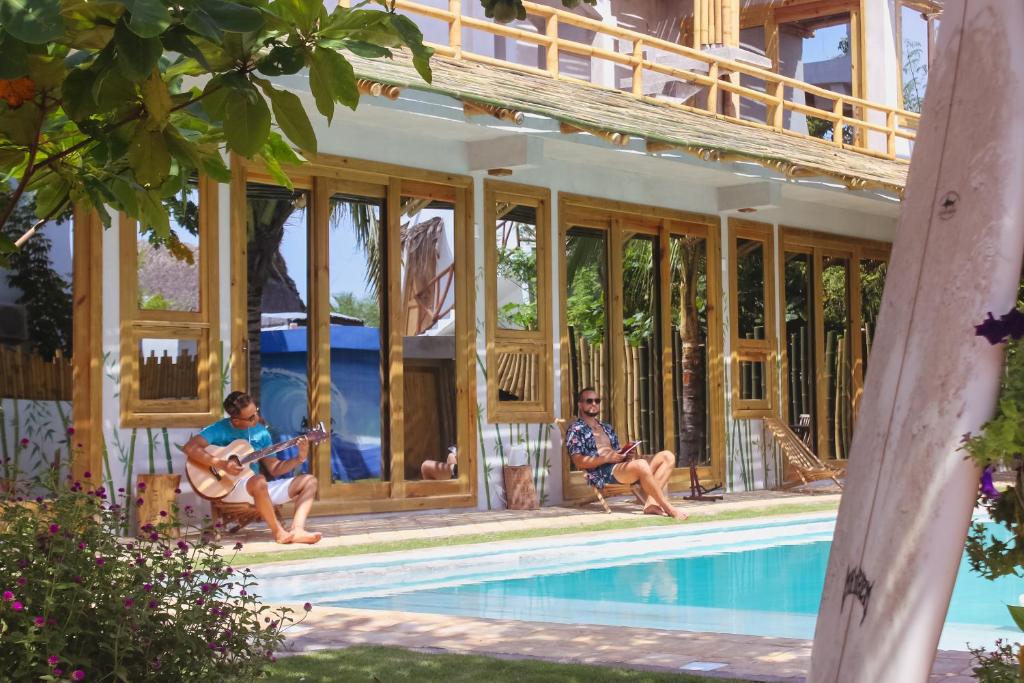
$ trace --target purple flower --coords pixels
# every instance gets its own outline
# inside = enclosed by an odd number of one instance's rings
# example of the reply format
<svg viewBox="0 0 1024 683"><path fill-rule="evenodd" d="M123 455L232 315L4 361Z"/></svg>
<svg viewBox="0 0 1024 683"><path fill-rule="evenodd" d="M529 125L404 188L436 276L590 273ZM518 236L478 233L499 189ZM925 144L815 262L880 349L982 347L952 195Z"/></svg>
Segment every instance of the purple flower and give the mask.
<svg viewBox="0 0 1024 683"><path fill-rule="evenodd" d="M8 590L3 592L2 596L3 602L10 602L14 600L14 593Z"/></svg>
<svg viewBox="0 0 1024 683"><path fill-rule="evenodd" d="M977 336L983 337L992 345L998 344L1004 341L1007 335L1006 327L1004 323L994 318L991 312L989 312L986 319L980 324L975 326Z"/></svg>
<svg viewBox="0 0 1024 683"><path fill-rule="evenodd" d="M144 583L143 586L143 590L146 592L152 592L152 584L148 583Z"/></svg>
<svg viewBox="0 0 1024 683"><path fill-rule="evenodd" d="M85 672L80 669L74 670L71 675L71 678L76 681L81 681L85 679Z"/></svg>
<svg viewBox="0 0 1024 683"><path fill-rule="evenodd" d="M45 626L46 622L45 618L41 616L37 616L36 618L35 616L34 622L35 626L40 627L41 627Z"/></svg>
<svg viewBox="0 0 1024 683"><path fill-rule="evenodd" d="M138 482L137 485L137 489L140 491L145 491L146 489L146 484L143 482Z"/></svg>
<svg viewBox="0 0 1024 683"><path fill-rule="evenodd" d="M75 429L73 426L69 426L66 431L67 435L74 435L75 433Z"/></svg>
<svg viewBox="0 0 1024 683"><path fill-rule="evenodd" d="M147 603L147 607L150 609L154 609L158 606L156 605L158 604L156 600L151 600Z"/></svg>
<svg viewBox="0 0 1024 683"><path fill-rule="evenodd" d="M91 477L91 473L90 471L86 471L83 475L83 478L88 479L92 478Z"/></svg>
<svg viewBox="0 0 1024 683"><path fill-rule="evenodd" d="M176 493L174 494L181 494L182 492L180 488L176 488L174 492Z"/></svg>
<svg viewBox="0 0 1024 683"><path fill-rule="evenodd" d="M144 503L144 499L140 497L135 500L137 506L142 506Z"/></svg>
<svg viewBox="0 0 1024 683"><path fill-rule="evenodd" d="M164 510L160 510L158 514L162 517L167 517L168 513Z"/></svg>
<svg viewBox="0 0 1024 683"><path fill-rule="evenodd" d="M58 668L54 668L53 673L53 674L57 676L61 676L63 672L62 669Z"/></svg>
<svg viewBox="0 0 1024 683"><path fill-rule="evenodd" d="M30 443L30 441L27 437L23 437L20 441L20 445L23 447L27 447Z"/></svg>
<svg viewBox="0 0 1024 683"><path fill-rule="evenodd" d="M17 585L22 587L26 585L28 580L24 577L19 577L16 581Z"/></svg>
<svg viewBox="0 0 1024 683"><path fill-rule="evenodd" d="M23 604L19 601L15 600L11 605L12 610L15 611L21 611L23 608Z"/></svg>
<svg viewBox="0 0 1024 683"><path fill-rule="evenodd" d="M236 542L234 546L234 550L238 551L242 549L244 545L240 542Z"/></svg>
<svg viewBox="0 0 1024 683"><path fill-rule="evenodd" d="M205 582L201 584L201 589L204 594L207 593L211 592L213 590L214 586L213 584L205 583Z"/></svg>
<svg viewBox="0 0 1024 683"><path fill-rule="evenodd" d="M95 561L98 566L103 566L105 563L105 559L102 557L97 557Z"/></svg>
<svg viewBox="0 0 1024 683"><path fill-rule="evenodd" d="M163 550L163 556L166 558L170 558L172 555L172 551L168 549Z"/></svg>
<svg viewBox="0 0 1024 683"><path fill-rule="evenodd" d="M134 604L134 600L131 598L128 598L124 599L123 604L126 609L130 609Z"/></svg>
<svg viewBox="0 0 1024 683"><path fill-rule="evenodd" d="M148 538L152 541L158 541L160 537L158 532L152 532Z"/></svg>
<svg viewBox="0 0 1024 683"><path fill-rule="evenodd" d="M205 601L202 597L200 597L196 599L195 604L199 606L203 605Z"/></svg>
<svg viewBox="0 0 1024 683"><path fill-rule="evenodd" d="M55 655L52 655L48 657L48 663L51 668L56 666L59 662L59 658Z"/></svg>
<svg viewBox="0 0 1024 683"><path fill-rule="evenodd" d="M306 613L307 612L311 611L312 607L311 603L307 602L303 605L303 608Z"/></svg>
<svg viewBox="0 0 1024 683"><path fill-rule="evenodd" d="M59 525L55 524L51 524L49 527L49 533L51 534L57 534L60 528Z"/></svg>
<svg viewBox="0 0 1024 683"><path fill-rule="evenodd" d="M1001 494L995 487L993 483L993 466L990 465L985 467L981 476L980 485L981 493L988 499L993 501L998 499Z"/></svg>

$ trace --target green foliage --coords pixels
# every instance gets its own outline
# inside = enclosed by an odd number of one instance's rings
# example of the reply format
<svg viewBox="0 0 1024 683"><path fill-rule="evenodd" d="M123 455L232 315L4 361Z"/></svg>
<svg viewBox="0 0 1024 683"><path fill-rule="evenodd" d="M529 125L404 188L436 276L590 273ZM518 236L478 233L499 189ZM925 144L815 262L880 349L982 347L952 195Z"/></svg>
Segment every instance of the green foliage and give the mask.
<svg viewBox="0 0 1024 683"><path fill-rule="evenodd" d="M351 292L334 294L331 306L331 312L350 316L361 319L367 327L380 328L380 307L377 300L372 297L358 298Z"/></svg>
<svg viewBox="0 0 1024 683"><path fill-rule="evenodd" d="M508 23L515 20L524 20L528 17L522 0L480 0L485 10L485 16L492 18L499 23ZM597 0L562 0L563 5L568 8L574 8L583 3L596 6Z"/></svg>
<svg viewBox="0 0 1024 683"><path fill-rule="evenodd" d="M309 70L310 89L318 110L331 120L336 102L355 109L359 99L354 72L344 53L390 57L392 48L408 47L420 76L430 81L430 52L413 22L391 11L338 7L329 13L320 0L135 0L131 2L72 3L61 0L0 0L0 62L4 97L0 102L0 177L16 183L15 196L36 192L36 217L44 220L63 213L71 201L96 209L109 226L110 210L123 211L162 237L169 233L168 212L162 201L181 188L185 180L201 172L223 182L230 176L222 158L224 150L262 159L280 184L290 185L280 167L302 160L273 128L275 123L290 143L306 154L318 151L313 128L300 99L265 78ZM12 251L11 240L2 241L0 252ZM0 215L0 227L9 220L6 212Z"/></svg>
<svg viewBox="0 0 1024 683"><path fill-rule="evenodd" d="M999 639L991 652L982 647L969 649L977 664L972 670L979 683L1019 683L1024 677L1019 659L1019 646L1007 642Z"/></svg>
<svg viewBox="0 0 1024 683"><path fill-rule="evenodd" d="M499 311L499 321L504 327L527 330L538 330L537 297L537 259L535 250L518 246L497 246L496 268L498 277L502 278L519 286L523 292L525 303L513 302L502 305ZM516 224L514 229L518 240L535 242L535 227L528 224Z"/></svg>
<svg viewBox="0 0 1024 683"><path fill-rule="evenodd" d="M577 269L570 284L570 290L566 302L566 314L568 325L572 326L577 337L585 339L591 344L601 344L605 341L606 322L605 283L596 264L588 264Z"/></svg>
<svg viewBox="0 0 1024 683"><path fill-rule="evenodd" d="M72 354L72 310L71 285L53 269L50 254L52 246L50 239L43 235L38 235L21 249L11 255L5 275L8 284L22 292L16 301L25 307L28 327L28 340L35 351L46 359L51 358L58 349L69 359ZM31 199L22 199L10 212L10 219L0 230L0 234L14 240L34 223L34 207ZM11 197L0 193L0 212L10 206Z"/></svg>
<svg viewBox="0 0 1024 683"><path fill-rule="evenodd" d="M145 310L172 310L172 303L161 293L157 293L148 296L144 296L140 305L140 309Z"/></svg>
<svg viewBox="0 0 1024 683"><path fill-rule="evenodd" d="M921 112L927 84L928 72L928 63L924 56L923 46L917 41L905 40L903 48L902 81L903 85L903 108L908 111L919 113Z"/></svg>
<svg viewBox="0 0 1024 683"><path fill-rule="evenodd" d="M0 604L0 648L5 680L112 680L129 681L248 680L259 676L284 638L282 631L292 620L287 609L273 610L258 603L250 570L235 571L205 533L191 541L170 538L171 524L144 527L142 536L123 540L118 532L127 525L127 508L107 501L109 493L102 488L51 483L51 495L31 505L10 500L0 501L0 572L3 594ZM133 508L138 502L125 500Z"/></svg>

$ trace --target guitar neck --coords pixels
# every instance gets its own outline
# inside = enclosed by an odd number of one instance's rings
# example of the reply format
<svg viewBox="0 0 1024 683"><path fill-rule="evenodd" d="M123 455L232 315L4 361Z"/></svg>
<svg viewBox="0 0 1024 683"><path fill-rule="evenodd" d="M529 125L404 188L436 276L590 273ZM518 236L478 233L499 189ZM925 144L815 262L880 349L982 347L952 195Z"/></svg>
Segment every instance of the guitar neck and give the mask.
<svg viewBox="0 0 1024 683"><path fill-rule="evenodd" d="M302 436L298 436L283 442L278 443L260 450L254 452L246 456L239 461L243 466L282 451L293 446L298 443Z"/></svg>

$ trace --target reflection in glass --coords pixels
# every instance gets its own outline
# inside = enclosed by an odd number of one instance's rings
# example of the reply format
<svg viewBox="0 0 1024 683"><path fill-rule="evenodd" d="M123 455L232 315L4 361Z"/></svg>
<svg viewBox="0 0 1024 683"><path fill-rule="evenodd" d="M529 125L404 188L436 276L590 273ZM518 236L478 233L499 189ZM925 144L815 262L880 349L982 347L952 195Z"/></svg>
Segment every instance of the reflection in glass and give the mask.
<svg viewBox="0 0 1024 683"><path fill-rule="evenodd" d="M331 480L347 482L382 478L382 452L388 452L383 416L382 391L384 337L382 323L386 318L381 302L382 284L385 280L380 257L383 241L382 200L338 195L331 198L328 269L331 311L330 332L331 422Z"/></svg>
<svg viewBox="0 0 1024 683"><path fill-rule="evenodd" d="M407 480L420 479L424 460L445 461L449 447L456 445L455 346L456 329L455 207L452 203L416 197L401 197L401 274L404 380L404 475Z"/></svg>
<svg viewBox="0 0 1024 683"><path fill-rule="evenodd" d="M199 195L197 182L189 181L179 192L162 201L169 212L171 229L166 236L160 236L150 229L139 229L137 237L138 293L138 306L140 310L157 310L195 312L199 310L200 299L199 258Z"/></svg>
<svg viewBox="0 0 1024 683"><path fill-rule="evenodd" d="M138 364L139 372L139 398L143 400L198 400L198 342L194 339L179 339L145 338L140 340Z"/></svg>
<svg viewBox="0 0 1024 683"><path fill-rule="evenodd" d="M498 401L511 403L522 402L536 402L540 400L538 389L540 365L540 355L536 353L522 353L500 352L495 355L497 359L498 397Z"/></svg>
<svg viewBox="0 0 1024 683"><path fill-rule="evenodd" d="M861 259L859 265L860 288L861 294L861 314L862 324L860 332L864 373L866 375L871 348L873 341L884 288L887 271L887 262L873 259Z"/></svg>
<svg viewBox="0 0 1024 683"><path fill-rule="evenodd" d="M671 235L670 242L672 340L673 368L672 383L673 407L678 436L677 455L677 466L689 466L692 461L701 466L710 464L710 449L707 426L709 422L707 355L707 269L706 240L698 237Z"/></svg>
<svg viewBox="0 0 1024 683"><path fill-rule="evenodd" d="M788 375L785 379L788 392L787 419L792 429L812 451L817 452L815 358L814 350L813 259L812 254L786 252L785 257L785 338Z"/></svg>
<svg viewBox="0 0 1024 683"><path fill-rule="evenodd" d="M738 312L737 330L739 339L765 339L765 298L764 243L760 241L738 238L736 242L736 272Z"/></svg>
<svg viewBox="0 0 1024 683"><path fill-rule="evenodd" d="M249 183L247 187L246 207L247 231L248 392L259 402L262 416L267 422L275 441L287 439L300 433L309 426L308 371L309 328L308 313L308 280L309 192L268 185ZM279 455L286 458L298 454L293 447ZM300 471L308 471L308 461Z"/></svg>
<svg viewBox="0 0 1024 683"><path fill-rule="evenodd" d="M576 411L575 398L583 387L594 387L600 396L609 397L609 358L607 342L608 336L606 309L606 293L608 289L607 256L607 236L603 231L574 227L568 230L566 237L566 320L568 329L570 370L569 392L572 403L572 412ZM601 403L600 419L606 421L612 420L610 399Z"/></svg>
<svg viewBox="0 0 1024 683"><path fill-rule="evenodd" d="M496 209L497 220L496 231L496 264L497 268L496 297L498 311L497 326L502 329L538 331L537 292L536 207L498 202Z"/></svg>
<svg viewBox="0 0 1024 683"><path fill-rule="evenodd" d="M740 384L739 399L746 401L761 401L767 399L767 384L766 363L762 360L740 360L738 364L740 377Z"/></svg>
<svg viewBox="0 0 1024 683"><path fill-rule="evenodd" d="M636 236L625 241L622 252L623 264L623 370L625 405L625 413L620 435L627 439L644 441L643 452L654 453L663 449L661 365L661 350L658 332L660 320L659 295L660 280L657 269L657 238L653 236Z"/></svg>
<svg viewBox="0 0 1024 683"><path fill-rule="evenodd" d="M822 305L824 326L825 367L822 388L827 391L827 450L824 456L830 458L845 458L848 451L852 430L852 396L849 327L849 262L846 258L823 257L821 278L823 297Z"/></svg>

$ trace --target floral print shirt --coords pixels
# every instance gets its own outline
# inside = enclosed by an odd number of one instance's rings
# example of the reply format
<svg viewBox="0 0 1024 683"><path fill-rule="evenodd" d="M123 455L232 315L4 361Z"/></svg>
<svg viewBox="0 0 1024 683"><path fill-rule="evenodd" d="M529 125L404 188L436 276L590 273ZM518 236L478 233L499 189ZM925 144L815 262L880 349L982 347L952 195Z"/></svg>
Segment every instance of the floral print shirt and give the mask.
<svg viewBox="0 0 1024 683"><path fill-rule="evenodd" d="M569 455L578 454L593 457L599 455L595 435L590 426L582 419L577 419L567 428L565 447ZM612 474L614 463L606 463L595 468L587 470L585 475L589 483L599 489L603 489L606 484L613 483L618 483ZM619 450L620 446L619 440L613 427L610 423L601 422L613 449Z"/></svg>

